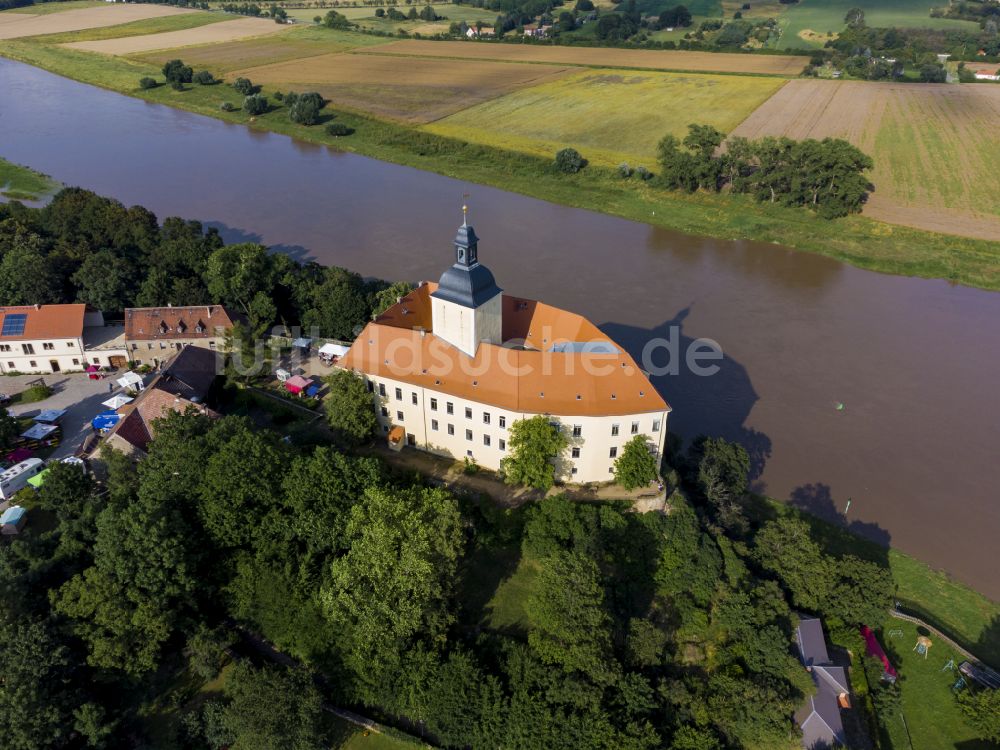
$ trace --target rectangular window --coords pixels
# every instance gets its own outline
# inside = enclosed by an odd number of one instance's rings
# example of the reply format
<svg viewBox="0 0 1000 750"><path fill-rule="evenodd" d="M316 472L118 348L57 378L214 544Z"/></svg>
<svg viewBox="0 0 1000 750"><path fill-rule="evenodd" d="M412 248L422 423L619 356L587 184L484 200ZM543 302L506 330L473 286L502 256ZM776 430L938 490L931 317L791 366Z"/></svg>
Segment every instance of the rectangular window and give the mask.
<svg viewBox="0 0 1000 750"><path fill-rule="evenodd" d="M580 456L580 448L578 447L573 447L571 450L571 454L572 458L579 458Z"/></svg>
<svg viewBox="0 0 1000 750"><path fill-rule="evenodd" d="M500 416L499 419L499 427L505 429L506 427L506 417L504 416Z"/></svg>
<svg viewBox="0 0 1000 750"><path fill-rule="evenodd" d="M614 472L614 467L609 467L609 474L613 474Z"/></svg>
<svg viewBox="0 0 1000 750"><path fill-rule="evenodd" d="M448 424L447 427L447 434L452 436L455 434L454 425L452 424Z"/></svg>
<svg viewBox="0 0 1000 750"><path fill-rule="evenodd" d="M611 434L613 436L618 436L619 434L619 428L620 428L619 424L614 424L612 425Z"/></svg>
<svg viewBox="0 0 1000 750"><path fill-rule="evenodd" d="M617 447L611 447L609 453L609 457L613 459L617 457Z"/></svg>
<svg viewBox="0 0 1000 750"><path fill-rule="evenodd" d="M152 350L153 349L153 345L152 342L148 342L150 343L147 343L147 348L148 350Z"/></svg>
<svg viewBox="0 0 1000 750"><path fill-rule="evenodd" d="M388 411L386 407L381 407L381 415L384 417L388 417Z"/></svg>
<svg viewBox="0 0 1000 750"><path fill-rule="evenodd" d="M370 394L374 392L374 382L370 380L367 380L366 383L367 390Z"/></svg>
<svg viewBox="0 0 1000 750"><path fill-rule="evenodd" d="M159 344L159 346L161 350L165 350L166 348L166 343L161 341Z"/></svg>
<svg viewBox="0 0 1000 750"><path fill-rule="evenodd" d="M55 347L54 343L50 342L44 342L43 345L43 350L51 351L55 349Z"/></svg>
<svg viewBox="0 0 1000 750"><path fill-rule="evenodd" d="M431 420L431 427L433 431L438 431L439 429L439 424L437 420Z"/></svg>
<svg viewBox="0 0 1000 750"><path fill-rule="evenodd" d="M32 360L29 363L30 367L35 368L37 367L36 361Z"/></svg>
<svg viewBox="0 0 1000 750"><path fill-rule="evenodd" d="M430 409L433 411L437 411L438 407L438 403L436 398L431 398L430 401Z"/></svg>
<svg viewBox="0 0 1000 750"><path fill-rule="evenodd" d="M13 362L8 362L7 364L9 369L15 369L15 363Z"/></svg>
<svg viewBox="0 0 1000 750"><path fill-rule="evenodd" d="M471 441L473 440L473 435L472 431L467 429L465 433L466 440Z"/></svg>
<svg viewBox="0 0 1000 750"><path fill-rule="evenodd" d="M100 364L100 362L99 358L95 358L97 357L93 358L93 364L98 365Z"/></svg>
<svg viewBox="0 0 1000 750"><path fill-rule="evenodd" d="M632 422L631 429L631 434L636 435L634 434L638 434L639 430L639 422Z"/></svg>
<svg viewBox="0 0 1000 750"><path fill-rule="evenodd" d="M397 411L396 413L396 417L398 422L403 422L404 420L404 416L402 411Z"/></svg>
<svg viewBox="0 0 1000 750"><path fill-rule="evenodd" d="M216 343L213 339L213 341L209 341L209 349L214 351L215 349L216 351ZM372 385L373 384L369 383L369 391L373 390L372 389Z"/></svg>
<svg viewBox="0 0 1000 750"><path fill-rule="evenodd" d="M22 344L22 349L23 353L27 355L31 355L35 353L34 349L32 344Z"/></svg>
<svg viewBox="0 0 1000 750"><path fill-rule="evenodd" d="M402 392L401 388L395 388L395 400L400 401L402 400Z"/></svg>
<svg viewBox="0 0 1000 750"><path fill-rule="evenodd" d="M484 412L483 415L483 423L489 425L491 422L491 416L489 412Z"/></svg>
<svg viewBox="0 0 1000 750"><path fill-rule="evenodd" d="M483 438L483 442L486 447L489 447L491 444L491 437L488 435L484 435Z"/></svg>
<svg viewBox="0 0 1000 750"><path fill-rule="evenodd" d="M414 406L418 405L418 398L416 393L412 391L411 396L411 402Z"/></svg>
<svg viewBox="0 0 1000 750"><path fill-rule="evenodd" d="M578 469L575 467L574 466L571 470L571 474L573 474L574 475L578 473Z"/></svg>
<svg viewBox="0 0 1000 750"><path fill-rule="evenodd" d="M73 365L79 365L79 359L75 358L72 361Z"/></svg>
<svg viewBox="0 0 1000 750"><path fill-rule="evenodd" d="M472 419L472 409L467 407L465 409L465 418L468 419Z"/></svg>
<svg viewBox="0 0 1000 750"><path fill-rule="evenodd" d="M379 393L380 396L385 397L386 395L386 391L384 383L379 383L378 387Z"/></svg>
<svg viewBox="0 0 1000 750"><path fill-rule="evenodd" d="M454 404L451 402L447 402L446 405L446 410L447 414L452 415L454 414Z"/></svg>
<svg viewBox="0 0 1000 750"><path fill-rule="evenodd" d="M0 345L0 351L6 352L10 352L12 350L11 349L10 345Z"/></svg>
<svg viewBox="0 0 1000 750"><path fill-rule="evenodd" d="M411 434L407 434L407 445L413 447L416 445L415 435Z"/></svg>
<svg viewBox="0 0 1000 750"><path fill-rule="evenodd" d="M573 437L580 437L582 433L582 426L578 425L574 425L572 429L572 433Z"/></svg>
<svg viewBox="0 0 1000 750"><path fill-rule="evenodd" d="M506 447L506 443L504 439L499 439L499 449L501 452L505 451Z"/></svg>
<svg viewBox="0 0 1000 750"><path fill-rule="evenodd" d="M473 453L471 449L467 450L467 456L471 458L472 456L473 458Z"/></svg>
<svg viewBox="0 0 1000 750"><path fill-rule="evenodd" d="M386 433L387 433L389 428L388 427L387 425L383 425L382 428L383 432Z"/></svg>
<svg viewBox="0 0 1000 750"><path fill-rule="evenodd" d="M652 432L656 432L660 431L661 421L662 420L656 419L653 422L652 428Z"/></svg>

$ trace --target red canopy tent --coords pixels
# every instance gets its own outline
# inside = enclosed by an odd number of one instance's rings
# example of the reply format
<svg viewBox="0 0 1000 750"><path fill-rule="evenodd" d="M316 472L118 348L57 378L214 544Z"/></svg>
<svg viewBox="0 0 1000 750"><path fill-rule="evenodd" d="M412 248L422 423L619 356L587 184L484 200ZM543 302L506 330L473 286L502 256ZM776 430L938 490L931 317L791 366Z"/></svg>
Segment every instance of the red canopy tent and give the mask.
<svg viewBox="0 0 1000 750"><path fill-rule="evenodd" d="M866 643L866 650L869 655L878 658L883 664L884 670L884 674L893 680L897 678L897 673L880 644L875 634L866 624L861 627L861 633Z"/></svg>
<svg viewBox="0 0 1000 750"><path fill-rule="evenodd" d="M284 385L287 391L294 394L298 394L310 387L313 383L313 381L300 375L295 375L285 381Z"/></svg>
<svg viewBox="0 0 1000 750"><path fill-rule="evenodd" d="M13 464L17 464L33 456L33 451L24 447L18 448L7 454L5 458L6 462Z"/></svg>

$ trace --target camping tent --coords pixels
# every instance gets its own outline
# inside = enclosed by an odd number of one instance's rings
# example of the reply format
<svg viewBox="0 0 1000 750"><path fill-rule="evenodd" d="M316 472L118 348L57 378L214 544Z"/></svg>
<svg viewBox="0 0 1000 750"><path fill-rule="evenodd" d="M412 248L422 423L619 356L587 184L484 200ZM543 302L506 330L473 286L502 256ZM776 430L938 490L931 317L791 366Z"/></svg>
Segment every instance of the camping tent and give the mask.
<svg viewBox="0 0 1000 750"><path fill-rule="evenodd" d="M95 373L100 371L100 367L96 364L92 364L87 367L85 371L88 373Z"/></svg>
<svg viewBox="0 0 1000 750"><path fill-rule="evenodd" d="M101 430L108 429L114 426L121 419L121 415L112 410L99 413L92 421L92 426L94 429Z"/></svg>
<svg viewBox="0 0 1000 750"><path fill-rule="evenodd" d="M38 423L55 424L68 412L66 410L52 409L42 411L42 412L34 418L34 421Z"/></svg>
<svg viewBox="0 0 1000 750"><path fill-rule="evenodd" d="M287 380L284 384L287 391L294 394L300 393L313 385L313 381L300 375L295 375Z"/></svg>
<svg viewBox="0 0 1000 750"><path fill-rule="evenodd" d="M112 410L116 410L133 401L134 399L128 396L118 394L109 399L102 402L102 404Z"/></svg>
<svg viewBox="0 0 1000 750"><path fill-rule="evenodd" d="M324 359L330 360L344 356L349 351L349 347L331 343L325 343L319 350L320 357Z"/></svg>
<svg viewBox="0 0 1000 750"><path fill-rule="evenodd" d="M37 490L44 482L47 475L52 469L46 468L41 472L31 477L27 481L28 485Z"/></svg>
<svg viewBox="0 0 1000 750"><path fill-rule="evenodd" d="M57 432L59 428L53 425L36 423L19 437L29 440L42 440L50 437L53 433Z"/></svg>
<svg viewBox="0 0 1000 750"><path fill-rule="evenodd" d="M142 390L143 380L142 376L134 372L130 371L116 381L122 388Z"/></svg>
<svg viewBox="0 0 1000 750"><path fill-rule="evenodd" d="M26 509L19 506L11 506L4 511L0 517L0 531L5 535L11 535L19 533L26 521Z"/></svg>

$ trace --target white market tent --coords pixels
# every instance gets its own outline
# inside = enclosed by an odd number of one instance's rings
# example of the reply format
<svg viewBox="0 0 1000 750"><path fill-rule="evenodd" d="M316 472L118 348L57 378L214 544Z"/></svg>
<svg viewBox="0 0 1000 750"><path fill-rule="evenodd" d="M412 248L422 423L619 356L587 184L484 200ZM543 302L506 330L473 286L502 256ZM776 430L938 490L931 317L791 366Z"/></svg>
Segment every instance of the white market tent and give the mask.
<svg viewBox="0 0 1000 750"><path fill-rule="evenodd" d="M30 440L41 440L46 438L59 429L57 426L37 423L20 435L21 437Z"/></svg>
<svg viewBox="0 0 1000 750"><path fill-rule="evenodd" d="M143 384L143 377L135 372L130 371L116 381L122 388L141 389Z"/></svg>
<svg viewBox="0 0 1000 750"><path fill-rule="evenodd" d="M40 412L37 416L33 418L33 421L40 423L53 424L58 422L67 412L66 410L54 409L51 409Z"/></svg>
<svg viewBox="0 0 1000 750"><path fill-rule="evenodd" d="M309 348L311 344L312 340L311 338L297 338L291 343L292 347L297 348Z"/></svg>
<svg viewBox="0 0 1000 750"><path fill-rule="evenodd" d="M342 357L349 351L349 347L331 343L326 343L320 348L318 352L321 357L329 358L336 357Z"/></svg>
<svg viewBox="0 0 1000 750"><path fill-rule="evenodd" d="M133 401L134 399L128 396L118 394L109 399L102 402L102 405L106 406L110 409L116 410Z"/></svg>

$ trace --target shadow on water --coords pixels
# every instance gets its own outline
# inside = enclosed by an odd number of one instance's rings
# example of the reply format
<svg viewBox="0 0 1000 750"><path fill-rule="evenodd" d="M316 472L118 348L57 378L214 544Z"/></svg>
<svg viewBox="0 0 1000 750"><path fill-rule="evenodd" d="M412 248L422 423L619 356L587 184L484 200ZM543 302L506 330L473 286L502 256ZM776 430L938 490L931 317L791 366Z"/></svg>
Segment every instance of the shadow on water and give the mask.
<svg viewBox="0 0 1000 750"><path fill-rule="evenodd" d="M685 404L685 412L711 416L709 420L698 424L687 423L675 417L670 430L688 439L704 434L737 442L747 448L751 461L751 479L759 479L772 450L771 439L765 434L744 425L758 397L745 366L723 352L720 360L703 360L701 365L715 365L718 369L711 375L699 374L687 365L686 358L698 339L684 335L683 325L691 310L690 305L677 312L674 317L651 329L610 322L600 325L601 330L626 349L643 368L650 372L650 382L667 402ZM650 355L643 361L644 350Z"/></svg>
<svg viewBox="0 0 1000 750"><path fill-rule="evenodd" d="M230 226L220 221L202 221L203 227L216 229L226 244L253 243L266 244L261 234L243 229ZM287 255L297 262L304 264L316 260L315 256L305 247L300 245L274 244L268 245L269 251Z"/></svg>
<svg viewBox="0 0 1000 750"><path fill-rule="evenodd" d="M790 506L810 514L822 520L888 549L891 538L889 532L877 524L858 520L848 521L836 506L829 486L822 483L801 485L792 491L788 501Z"/></svg>

